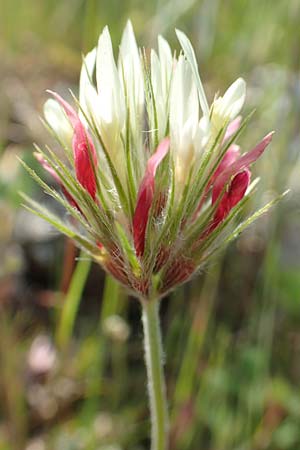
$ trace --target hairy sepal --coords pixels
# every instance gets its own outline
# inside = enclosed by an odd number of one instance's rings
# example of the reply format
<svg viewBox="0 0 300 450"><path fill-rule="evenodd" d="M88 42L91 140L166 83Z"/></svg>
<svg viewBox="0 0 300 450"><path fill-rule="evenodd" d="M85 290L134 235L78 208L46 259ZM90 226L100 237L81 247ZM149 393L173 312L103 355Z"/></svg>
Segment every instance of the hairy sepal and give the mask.
<svg viewBox="0 0 300 450"><path fill-rule="evenodd" d="M66 226L58 217L42 206L38 203L34 201L23 193L20 194L26 202L23 206L29 211L33 213L46 221L60 232L72 239L82 248L92 255L94 252L96 247L94 243L70 227Z"/></svg>
<svg viewBox="0 0 300 450"><path fill-rule="evenodd" d="M213 176L216 171L229 148L234 144L245 128L253 114L252 111L245 119L238 130L227 140L225 145L221 147L216 158L214 156L215 151L223 141L226 130L228 124L225 124L223 128L221 128L213 144L204 156L195 180L193 184L189 198L189 203L187 207L187 217L191 218L193 222L195 218L194 214L198 212L199 201L207 194L207 189Z"/></svg>
<svg viewBox="0 0 300 450"><path fill-rule="evenodd" d="M100 205L96 204L90 195L76 179L72 175L58 159L57 161L58 165L55 165L51 159L42 150L37 147L42 156L56 173L57 177L59 177L61 182L80 206L80 213L67 202L61 197L56 198L73 216L82 226L84 221L97 237L103 244L109 244L113 238L112 222L112 218L102 209ZM22 162L23 165L30 174L42 187L49 194L53 196L59 195L55 190L51 190L46 183L45 184L36 173ZM53 152L51 154L56 162L57 157ZM106 239L108 235L112 239ZM46 189L50 189L51 193Z"/></svg>
<svg viewBox="0 0 300 450"><path fill-rule="evenodd" d="M247 228L254 222L259 218L266 213L282 199L291 191L287 190L272 200L249 217L235 228L234 231L229 234L223 239L221 240L220 244L215 247L209 252L203 255L202 253L201 263L203 263L208 259L215 253L224 249L228 244L234 240ZM245 196L243 200L237 206L235 209L220 226L219 233L216 233L217 237L221 232L231 221L233 216L237 215L244 207L250 196ZM203 249L203 253L212 243L211 241L210 244ZM214 240L216 236L212 236L211 239ZM218 231L218 229L215 230Z"/></svg>

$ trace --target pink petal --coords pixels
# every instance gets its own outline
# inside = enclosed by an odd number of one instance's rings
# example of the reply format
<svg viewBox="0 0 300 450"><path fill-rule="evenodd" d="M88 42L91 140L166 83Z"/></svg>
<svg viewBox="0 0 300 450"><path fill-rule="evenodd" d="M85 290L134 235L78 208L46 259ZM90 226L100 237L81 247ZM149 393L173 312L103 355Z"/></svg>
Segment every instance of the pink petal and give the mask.
<svg viewBox="0 0 300 450"><path fill-rule="evenodd" d="M67 190L61 181L60 177L59 177L55 171L48 163L39 152L34 152L34 155L37 160L42 166L53 178L61 188L63 193L70 205L81 211L77 203L71 195Z"/></svg>
<svg viewBox="0 0 300 450"><path fill-rule="evenodd" d="M234 162L235 162L240 155L240 147L234 144L232 144L227 151L224 156L216 170L209 181L205 189L205 191L199 202L194 218L196 218L198 214L205 202L207 198L210 189L212 185L221 173L229 166Z"/></svg>
<svg viewBox="0 0 300 450"><path fill-rule="evenodd" d="M226 168L220 174L217 178L214 184L213 188L213 192L212 203L216 200L221 193L224 187L224 185L228 183L231 177L247 168L259 158L264 151L268 144L271 142L274 132L271 132L263 138L261 142L253 149L239 158Z"/></svg>
<svg viewBox="0 0 300 450"><path fill-rule="evenodd" d="M241 116L238 116L229 124L225 133L224 140L223 138L223 143L233 136L233 134L237 131L240 126L242 118Z"/></svg>
<svg viewBox="0 0 300 450"><path fill-rule="evenodd" d="M136 207L133 219L133 234L135 250L138 256L142 256L144 251L146 227L147 227L149 213L152 203L154 195L155 179L156 170L161 162L169 151L170 139L167 137L162 140L155 152L148 161L144 177L141 183L138 194Z"/></svg>
<svg viewBox="0 0 300 450"><path fill-rule="evenodd" d="M240 155L240 148L238 145L232 144L227 151L224 156L216 170L211 179L210 184L210 185L213 184L220 174L237 160Z"/></svg>
<svg viewBox="0 0 300 450"><path fill-rule="evenodd" d="M248 187L250 182L251 173L248 169L244 169L243 171L234 176L230 184L228 191L224 193L216 212L214 218L214 227L218 225L229 213L232 208L243 198Z"/></svg>
<svg viewBox="0 0 300 450"><path fill-rule="evenodd" d="M48 163L43 157L43 155L37 152L34 152L33 154L35 158L41 165L52 177L59 185L61 185L61 181L59 177L55 171Z"/></svg>
<svg viewBox="0 0 300 450"><path fill-rule="evenodd" d="M83 125L74 109L63 99L55 92L49 91L62 106L73 127L74 133L72 145L73 146L74 160L76 175L78 181L89 193L94 200L96 196L96 181L92 165L97 166L97 156L95 148L91 138L88 132ZM93 157L93 165L90 158Z"/></svg>
<svg viewBox="0 0 300 450"><path fill-rule="evenodd" d="M74 129L73 144L74 155L74 159L76 175L78 181L89 193L93 199L95 199L97 187L96 182L93 166L96 167L97 165L96 153L95 148L89 136L85 134L85 129L82 133L82 126L81 122L78 122ZM93 159L93 165L91 160L91 156Z"/></svg>
<svg viewBox="0 0 300 450"><path fill-rule="evenodd" d="M53 91L49 90L47 92L51 94L60 104L64 110L73 127L74 128L78 120L79 120L78 115L76 112L60 95Z"/></svg>
<svg viewBox="0 0 300 450"><path fill-rule="evenodd" d="M197 242L198 243L207 237L226 217L229 213L232 208L243 198L248 187L250 182L251 173L247 168L245 170L235 175L231 182L227 192L225 192L218 207L216 211L212 222L202 234Z"/></svg>

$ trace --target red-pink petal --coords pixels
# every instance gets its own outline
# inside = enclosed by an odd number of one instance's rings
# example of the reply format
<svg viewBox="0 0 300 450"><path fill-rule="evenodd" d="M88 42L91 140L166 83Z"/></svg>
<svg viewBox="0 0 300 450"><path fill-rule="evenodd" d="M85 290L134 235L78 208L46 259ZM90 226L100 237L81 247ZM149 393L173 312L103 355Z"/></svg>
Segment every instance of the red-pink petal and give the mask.
<svg viewBox="0 0 300 450"><path fill-rule="evenodd" d="M223 220L229 213L232 208L243 198L248 187L250 182L251 173L248 169L244 169L244 170L235 175L230 184L228 190L224 194L221 200L214 217L214 222L213 222L215 226Z"/></svg>
<svg viewBox="0 0 300 450"><path fill-rule="evenodd" d="M240 148L238 145L232 144L227 151L213 175L210 182L210 185L214 183L214 182L222 172L230 166L237 160L240 155Z"/></svg>
<svg viewBox="0 0 300 450"><path fill-rule="evenodd" d="M63 108L72 125L74 132L72 146L73 146L74 160L76 175L78 181L89 193L94 200L96 196L96 181L93 168L97 166L97 156L95 148L91 138L89 134L80 120L77 113L75 111L70 105L55 92L49 91L61 105ZM93 160L93 165L91 161L91 156Z"/></svg>
<svg viewBox="0 0 300 450"><path fill-rule="evenodd" d="M155 176L157 168L168 152L170 143L170 139L167 137L162 140L155 152L148 161L144 177L141 183L138 194L136 207L133 219L133 234L135 250L138 256L142 256L144 251L145 241L145 236L148 220L149 212L153 201L155 182Z"/></svg>
<svg viewBox="0 0 300 450"><path fill-rule="evenodd" d="M198 242L206 238L226 217L229 213L232 208L243 198L248 187L250 182L251 172L247 169L246 169L234 176L227 190L224 194L216 211L212 222L207 228L201 235Z"/></svg>
<svg viewBox="0 0 300 450"><path fill-rule="evenodd" d="M33 154L35 158L40 164L52 177L57 183L61 185L61 182L59 177L55 171L48 163L43 157L43 155L37 152L34 152Z"/></svg>
<svg viewBox="0 0 300 450"><path fill-rule="evenodd" d="M235 162L240 155L240 147L234 144L232 144L227 151L224 156L216 170L209 181L206 187L204 194L201 198L195 214L195 218L196 217L199 211L200 211L206 200L210 189L213 184L220 174L229 166L234 162Z"/></svg>
<svg viewBox="0 0 300 450"><path fill-rule="evenodd" d="M74 109L58 94L55 92L50 90L46 91L49 92L58 102L62 107L71 123L72 127L74 128L78 120L79 120L78 115Z"/></svg>
<svg viewBox="0 0 300 450"><path fill-rule="evenodd" d="M261 142L253 149L239 158L230 165L224 170L220 174L217 178L214 183L213 190L213 196L212 200L214 202L218 197L221 193L224 187L229 181L231 177L247 168L259 158L264 151L267 146L271 141L274 133L272 132L263 138Z"/></svg>
<svg viewBox="0 0 300 450"><path fill-rule="evenodd" d="M78 122L74 129L73 143L74 155L74 161L75 165L76 177L79 182L89 193L93 199L95 199L97 187L96 182L93 166L93 164L95 168L97 164L96 153L94 146L90 138L82 132L82 124ZM93 158L93 163L92 165L91 158Z"/></svg>
<svg viewBox="0 0 300 450"><path fill-rule="evenodd" d="M52 177L55 180L62 190L63 193L70 205L76 208L81 212L79 207L77 203L71 195L67 190L61 181L60 177L59 177L55 171L48 163L39 152L35 152L34 155L37 160L42 166Z"/></svg>

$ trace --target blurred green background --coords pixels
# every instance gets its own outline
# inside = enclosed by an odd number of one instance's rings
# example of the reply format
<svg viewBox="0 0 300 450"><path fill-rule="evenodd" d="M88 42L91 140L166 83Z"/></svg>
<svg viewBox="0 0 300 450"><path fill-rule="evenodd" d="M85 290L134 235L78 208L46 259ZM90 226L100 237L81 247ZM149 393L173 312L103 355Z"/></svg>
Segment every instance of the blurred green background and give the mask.
<svg viewBox="0 0 300 450"><path fill-rule="evenodd" d="M116 51L125 21L131 17L140 46L155 46L157 33L162 33L176 49L175 27L187 32L195 47L203 80L210 100L216 91L222 92L239 76L244 76L248 85L246 113L256 107L256 113L240 142L246 151L271 129L276 129L275 140L255 168L261 177L260 187L250 211L263 205L273 195L290 187L292 193L247 231L202 273L163 302L161 310L171 422L171 450L300 450L300 165L299 161L300 139L300 0L123 0L1 0L0 29L0 250L0 450L141 450L149 448L149 424L139 305L83 256L74 261L78 254L73 245L43 222L21 209L18 191L23 190L52 208L56 208L19 166L18 155L32 164L32 142L44 143L50 140L39 119L48 88L65 94L70 86L76 93L82 53L93 47L103 26L109 24Z"/></svg>

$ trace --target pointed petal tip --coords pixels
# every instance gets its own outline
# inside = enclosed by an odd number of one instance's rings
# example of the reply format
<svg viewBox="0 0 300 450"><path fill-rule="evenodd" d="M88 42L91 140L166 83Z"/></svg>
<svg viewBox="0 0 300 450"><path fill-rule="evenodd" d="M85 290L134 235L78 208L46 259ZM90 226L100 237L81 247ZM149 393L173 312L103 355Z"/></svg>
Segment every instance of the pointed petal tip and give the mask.
<svg viewBox="0 0 300 450"><path fill-rule="evenodd" d="M270 143L272 140L275 133L274 129L273 131L269 132L261 141L260 144L263 145L265 146L263 147L267 147Z"/></svg>
<svg viewBox="0 0 300 450"><path fill-rule="evenodd" d="M189 40L185 33L179 29L177 28L175 28L175 32L178 40L179 40L179 41L182 46L182 40Z"/></svg>
<svg viewBox="0 0 300 450"><path fill-rule="evenodd" d="M110 33L108 25L105 25L105 26L99 36L98 42L98 46L100 41L101 42L105 39L109 39L111 41Z"/></svg>
<svg viewBox="0 0 300 450"><path fill-rule="evenodd" d="M236 83L245 84L246 84L246 82L244 78L243 77L239 77L236 79Z"/></svg>
<svg viewBox="0 0 300 450"><path fill-rule="evenodd" d="M40 163L42 163L42 162L44 159L42 155L42 154L37 151L34 151L33 154L34 158Z"/></svg>
<svg viewBox="0 0 300 450"><path fill-rule="evenodd" d="M46 89L45 92L55 97L55 95L57 95L54 90L53 92L51 89Z"/></svg>
<svg viewBox="0 0 300 450"><path fill-rule="evenodd" d="M131 28L133 31L133 27L132 22L130 18L128 18L126 22L125 30L127 28Z"/></svg>

